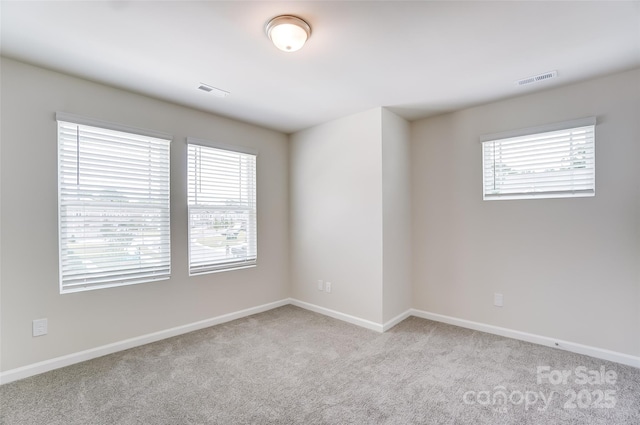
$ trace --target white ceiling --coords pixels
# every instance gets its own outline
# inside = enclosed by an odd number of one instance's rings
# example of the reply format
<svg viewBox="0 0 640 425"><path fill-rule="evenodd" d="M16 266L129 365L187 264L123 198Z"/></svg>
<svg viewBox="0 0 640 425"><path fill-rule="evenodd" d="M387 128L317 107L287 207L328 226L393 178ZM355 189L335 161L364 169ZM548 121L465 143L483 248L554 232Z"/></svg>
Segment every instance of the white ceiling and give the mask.
<svg viewBox="0 0 640 425"><path fill-rule="evenodd" d="M37 1L1 1L1 55L107 84L289 133L336 118L384 105L410 120L640 66L640 1L567 2L563 1L502 2L492 1L306 1L286 2L264 1ZM264 23L278 14L296 14L311 24L313 34L304 48L296 53L279 52L264 34ZM518 88L514 80L557 69L558 79ZM201 82L232 92L223 100L196 89Z"/></svg>

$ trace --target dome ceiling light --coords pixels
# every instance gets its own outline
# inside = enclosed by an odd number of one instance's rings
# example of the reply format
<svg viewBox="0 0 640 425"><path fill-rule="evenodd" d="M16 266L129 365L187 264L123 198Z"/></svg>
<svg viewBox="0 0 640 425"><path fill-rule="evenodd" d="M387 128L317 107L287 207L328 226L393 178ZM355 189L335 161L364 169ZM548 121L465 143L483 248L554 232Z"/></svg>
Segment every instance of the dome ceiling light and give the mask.
<svg viewBox="0 0 640 425"><path fill-rule="evenodd" d="M311 34L311 28L307 22L295 16L289 15L281 15L270 20L265 27L265 32L277 48L285 52L293 52L301 49Z"/></svg>

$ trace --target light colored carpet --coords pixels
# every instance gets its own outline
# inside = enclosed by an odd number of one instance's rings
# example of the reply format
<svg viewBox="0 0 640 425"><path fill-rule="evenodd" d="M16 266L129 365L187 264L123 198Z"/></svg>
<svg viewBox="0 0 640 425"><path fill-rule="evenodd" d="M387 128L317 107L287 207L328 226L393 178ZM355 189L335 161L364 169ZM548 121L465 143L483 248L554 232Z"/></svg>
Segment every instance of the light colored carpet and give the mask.
<svg viewBox="0 0 640 425"><path fill-rule="evenodd" d="M588 357L412 317L383 335L291 306L286 306L275 310L71 366L0 387L0 423L8 425L139 424L578 424L640 424L640 370ZM609 371L609 382L582 383L583 370L587 371ZM557 378L563 369L571 372L566 384L552 385L547 377ZM542 381L538 383L538 367L546 367ZM507 401L500 397L500 390L508 396Z"/></svg>

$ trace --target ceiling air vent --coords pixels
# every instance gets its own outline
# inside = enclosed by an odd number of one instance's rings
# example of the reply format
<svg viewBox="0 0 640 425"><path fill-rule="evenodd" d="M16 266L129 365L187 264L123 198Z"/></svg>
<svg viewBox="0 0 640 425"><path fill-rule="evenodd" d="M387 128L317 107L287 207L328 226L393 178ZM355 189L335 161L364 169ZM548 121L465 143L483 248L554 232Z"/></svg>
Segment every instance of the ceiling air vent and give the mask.
<svg viewBox="0 0 640 425"><path fill-rule="evenodd" d="M551 71L546 73L534 76L529 77L516 81L516 85L520 86L527 85L551 79L557 77L557 71Z"/></svg>
<svg viewBox="0 0 640 425"><path fill-rule="evenodd" d="M217 97L223 98L228 96L231 93L229 92L221 89L202 83L197 88L201 90L212 94Z"/></svg>

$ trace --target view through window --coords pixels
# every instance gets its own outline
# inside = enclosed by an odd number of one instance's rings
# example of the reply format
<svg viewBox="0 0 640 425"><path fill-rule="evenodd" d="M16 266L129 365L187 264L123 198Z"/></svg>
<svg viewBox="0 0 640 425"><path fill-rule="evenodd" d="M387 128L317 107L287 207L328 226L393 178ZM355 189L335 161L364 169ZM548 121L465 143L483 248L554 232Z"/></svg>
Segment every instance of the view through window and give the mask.
<svg viewBox="0 0 640 425"><path fill-rule="evenodd" d="M60 289L62 293L145 282L170 278L169 140L61 120L58 116L58 179L60 271Z"/></svg>
<svg viewBox="0 0 640 425"><path fill-rule="evenodd" d="M590 196L595 195L595 121L593 124L513 137L490 140L482 142L483 162L483 195L485 200L498 199L515 199Z"/></svg>
<svg viewBox="0 0 640 425"><path fill-rule="evenodd" d="M189 216L189 274L196 274L255 265L257 258L256 184L256 154L204 146L188 143L188 194Z"/></svg>

